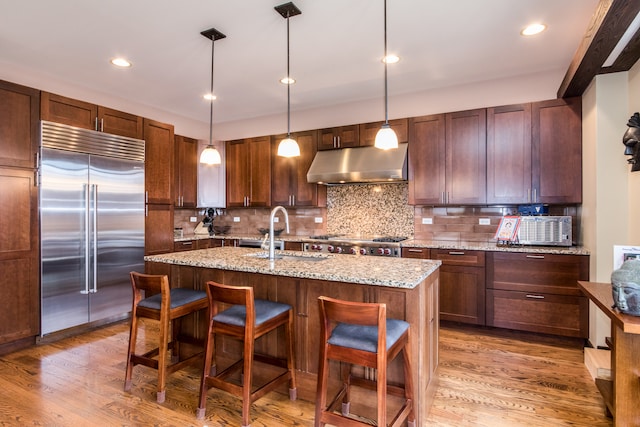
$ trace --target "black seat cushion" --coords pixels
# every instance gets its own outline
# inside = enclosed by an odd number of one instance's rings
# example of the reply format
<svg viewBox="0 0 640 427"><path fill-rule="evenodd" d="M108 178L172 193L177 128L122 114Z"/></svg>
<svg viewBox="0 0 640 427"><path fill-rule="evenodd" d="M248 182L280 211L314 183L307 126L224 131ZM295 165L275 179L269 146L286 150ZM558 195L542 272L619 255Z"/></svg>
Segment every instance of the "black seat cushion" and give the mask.
<svg viewBox="0 0 640 427"><path fill-rule="evenodd" d="M206 292L197 290L180 288L170 289L170 302L171 300L170 308L174 309L181 306L207 297ZM152 296L141 300L138 306L153 309L160 310L162 297L161 294L156 294Z"/></svg>
<svg viewBox="0 0 640 427"><path fill-rule="evenodd" d="M256 325L259 325L291 309L291 305L260 299L256 299L254 303L255 304L256 320ZM238 326L245 326L246 320L246 307L242 305L234 305L216 315L213 319L218 322Z"/></svg>
<svg viewBox="0 0 640 427"><path fill-rule="evenodd" d="M368 326L340 323L334 329L327 343L333 345L376 353L377 352L378 330L378 326ZM394 319L387 319L386 322L386 344L387 350L400 338L409 327L409 325L406 321Z"/></svg>

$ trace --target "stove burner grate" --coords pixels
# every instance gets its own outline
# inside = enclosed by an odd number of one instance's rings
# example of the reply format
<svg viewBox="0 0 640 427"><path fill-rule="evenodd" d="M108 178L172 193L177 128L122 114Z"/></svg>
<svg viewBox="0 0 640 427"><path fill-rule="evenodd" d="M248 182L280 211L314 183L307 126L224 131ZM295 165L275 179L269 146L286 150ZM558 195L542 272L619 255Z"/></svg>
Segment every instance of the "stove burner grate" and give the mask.
<svg viewBox="0 0 640 427"><path fill-rule="evenodd" d="M403 241L407 239L407 237L397 236L384 236L382 237L375 238L374 237L373 242L399 242Z"/></svg>

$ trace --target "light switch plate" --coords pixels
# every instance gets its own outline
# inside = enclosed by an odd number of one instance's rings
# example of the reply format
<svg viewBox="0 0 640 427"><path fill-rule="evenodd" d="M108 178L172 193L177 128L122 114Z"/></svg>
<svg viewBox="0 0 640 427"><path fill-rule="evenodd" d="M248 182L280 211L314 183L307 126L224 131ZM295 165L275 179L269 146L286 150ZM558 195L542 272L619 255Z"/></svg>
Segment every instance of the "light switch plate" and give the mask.
<svg viewBox="0 0 640 427"><path fill-rule="evenodd" d="M197 217L190 217L190 222L193 223L197 222Z"/></svg>
<svg viewBox="0 0 640 427"><path fill-rule="evenodd" d="M240 222L240 217L233 217L233 222Z"/></svg>
<svg viewBox="0 0 640 427"><path fill-rule="evenodd" d="M321 223L323 222L323 218L321 217L315 217L314 220L315 223Z"/></svg>
<svg viewBox="0 0 640 427"><path fill-rule="evenodd" d="M275 222L273 223L278 223L279 222L279 218L278 217L274 217L273 221Z"/></svg>
<svg viewBox="0 0 640 427"><path fill-rule="evenodd" d="M490 225L490 219L488 218L480 218L479 221L479 225Z"/></svg>
<svg viewBox="0 0 640 427"><path fill-rule="evenodd" d="M433 218L429 217L423 217L422 220L422 224L433 224Z"/></svg>

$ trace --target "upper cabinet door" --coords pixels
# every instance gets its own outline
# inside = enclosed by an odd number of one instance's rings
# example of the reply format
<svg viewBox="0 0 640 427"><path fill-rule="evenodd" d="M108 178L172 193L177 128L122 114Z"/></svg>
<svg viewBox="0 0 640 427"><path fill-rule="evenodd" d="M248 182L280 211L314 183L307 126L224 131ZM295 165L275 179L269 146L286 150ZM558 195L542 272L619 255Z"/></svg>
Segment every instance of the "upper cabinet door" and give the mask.
<svg viewBox="0 0 640 427"><path fill-rule="evenodd" d="M226 178L227 188L226 197L227 207L267 207L271 205L271 136L264 136L226 142Z"/></svg>
<svg viewBox="0 0 640 427"><path fill-rule="evenodd" d="M153 204L173 204L174 156L174 126L158 122L148 119L144 119L145 159L145 178L146 202Z"/></svg>
<svg viewBox="0 0 640 427"><path fill-rule="evenodd" d="M359 146L359 125L350 125L331 128L321 129L319 132L318 150L324 150L344 148L355 147Z"/></svg>
<svg viewBox="0 0 640 427"><path fill-rule="evenodd" d="M174 204L177 207L184 207L195 208L197 204L197 192L198 140L191 138L175 135L175 159Z"/></svg>
<svg viewBox="0 0 640 427"><path fill-rule="evenodd" d="M532 167L534 196L533 201L540 203L573 204L582 202L582 116L581 98L558 99L532 103Z"/></svg>
<svg viewBox="0 0 640 427"><path fill-rule="evenodd" d="M532 189L531 174L531 103L487 108L487 204L514 204L531 202Z"/></svg>
<svg viewBox="0 0 640 427"><path fill-rule="evenodd" d="M44 120L68 125L91 130L96 130L97 110L96 105L66 97L46 92L42 92L41 97L41 118Z"/></svg>
<svg viewBox="0 0 640 427"><path fill-rule="evenodd" d="M0 165L32 169L36 167L36 156L39 144L39 114L40 94L38 90L6 82L0 80Z"/></svg>
<svg viewBox="0 0 640 427"><path fill-rule="evenodd" d="M271 206L271 136L251 138L248 140L249 148L250 183L249 202L249 206L260 207L267 207Z"/></svg>
<svg viewBox="0 0 640 427"><path fill-rule="evenodd" d="M446 148L445 131L445 114L432 115L417 117L409 119L408 173L409 187L409 204L416 205L431 205L444 203L445 180L445 152Z"/></svg>
<svg viewBox="0 0 640 427"><path fill-rule="evenodd" d="M455 205L480 204L486 203L486 109L478 109L446 114L446 203Z"/></svg>
<svg viewBox="0 0 640 427"><path fill-rule="evenodd" d="M135 115L104 107L98 106L97 108L98 126L97 130L107 133L138 139L143 139L143 118Z"/></svg>

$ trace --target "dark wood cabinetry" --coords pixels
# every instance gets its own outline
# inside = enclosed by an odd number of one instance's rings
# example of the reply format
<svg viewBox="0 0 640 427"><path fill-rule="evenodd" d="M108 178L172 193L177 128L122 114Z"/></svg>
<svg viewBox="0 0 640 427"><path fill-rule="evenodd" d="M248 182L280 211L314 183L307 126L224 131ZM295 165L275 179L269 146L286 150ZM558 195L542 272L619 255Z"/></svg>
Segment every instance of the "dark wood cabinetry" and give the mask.
<svg viewBox="0 0 640 427"><path fill-rule="evenodd" d="M50 121L87 129L138 139L143 139L143 118L135 115L78 100L42 91L41 114L42 120Z"/></svg>
<svg viewBox="0 0 640 427"><path fill-rule="evenodd" d="M381 121L379 122L374 122L359 125L359 146L373 146L375 143L375 138L382 125L385 122ZM389 120L389 125L395 132L399 143L404 143L408 142L408 118L401 119Z"/></svg>
<svg viewBox="0 0 640 427"><path fill-rule="evenodd" d="M174 204L175 207L194 208L197 206L197 182L198 142L196 139L175 135L175 157Z"/></svg>
<svg viewBox="0 0 640 427"><path fill-rule="evenodd" d="M532 202L532 172L531 161L532 157L531 138L531 104L520 104L508 106L487 108L487 204L505 204L528 203Z"/></svg>
<svg viewBox="0 0 640 427"><path fill-rule="evenodd" d="M484 204L486 200L486 110L479 109L452 113L417 117L409 120L409 203L420 205L463 205Z"/></svg>
<svg viewBox="0 0 640 427"><path fill-rule="evenodd" d="M295 207L316 206L326 206L326 186L319 185L307 182L306 175L317 151L317 131L311 131L292 134L300 148L301 156L288 158L277 156L277 148L280 142L286 135L275 136L272 141L272 152L271 201L273 206L279 205Z"/></svg>
<svg viewBox="0 0 640 427"><path fill-rule="evenodd" d="M343 148L356 147L360 145L359 134L359 125L352 125L321 129L319 133L318 150L325 150Z"/></svg>
<svg viewBox="0 0 640 427"><path fill-rule="evenodd" d="M573 204L582 202L582 113L581 98L559 99L532 103L532 186L535 190L533 201L539 203Z"/></svg>
<svg viewBox="0 0 640 427"><path fill-rule="evenodd" d="M226 191L227 207L267 207L271 205L271 136L266 136L226 142L226 179L227 187Z"/></svg>
<svg viewBox="0 0 640 427"><path fill-rule="evenodd" d="M39 119L39 91L34 89L6 82L0 80L0 165L14 167L32 169L36 167L36 156L38 151Z"/></svg>
<svg viewBox="0 0 640 427"><path fill-rule="evenodd" d="M487 295L486 324L490 326L575 337L588 338L588 301L579 290L577 282L581 280L588 280L589 272L589 256L579 255L569 255L489 252L487 256Z"/></svg>
<svg viewBox="0 0 640 427"><path fill-rule="evenodd" d="M173 240L173 204L174 156L174 130L173 126L144 118L145 160L145 189L146 193L145 243L145 254L149 255L170 252L174 249Z"/></svg>

